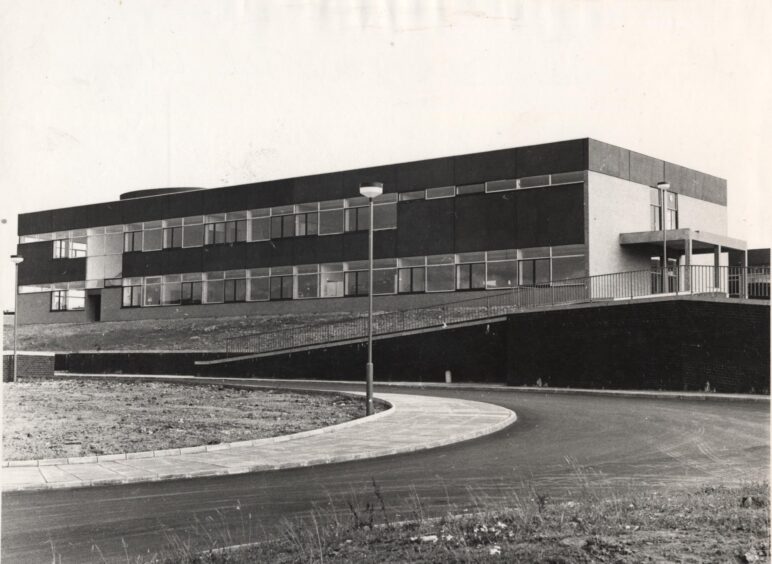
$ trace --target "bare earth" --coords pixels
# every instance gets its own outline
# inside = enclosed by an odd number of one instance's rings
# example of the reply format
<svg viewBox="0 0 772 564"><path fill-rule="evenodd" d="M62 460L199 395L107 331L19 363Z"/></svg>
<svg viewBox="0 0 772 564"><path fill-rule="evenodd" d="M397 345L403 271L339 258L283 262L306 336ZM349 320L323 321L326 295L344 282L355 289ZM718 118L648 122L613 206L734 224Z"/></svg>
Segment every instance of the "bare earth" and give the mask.
<svg viewBox="0 0 772 564"><path fill-rule="evenodd" d="M42 380L3 384L3 460L19 460L120 453L184 447L278 436L341 423L364 415L364 401L337 394L313 394L268 390L241 390L213 385L188 386L175 384L100 380Z"/></svg>

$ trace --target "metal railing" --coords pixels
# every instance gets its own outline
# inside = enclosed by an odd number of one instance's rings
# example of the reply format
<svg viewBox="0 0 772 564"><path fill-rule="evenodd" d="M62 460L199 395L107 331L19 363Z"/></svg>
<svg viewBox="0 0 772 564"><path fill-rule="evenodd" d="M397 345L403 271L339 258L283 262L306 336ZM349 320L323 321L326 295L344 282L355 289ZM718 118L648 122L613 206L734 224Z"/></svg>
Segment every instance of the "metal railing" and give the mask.
<svg viewBox="0 0 772 564"><path fill-rule="evenodd" d="M490 291L485 296L402 310L378 313L373 316L373 335L396 334L419 330L445 327L450 325L498 317L528 309L600 301L638 298L663 294L720 294L730 297L769 298L769 267L719 267L694 265L670 268L664 278L661 269L634 271L555 281L548 285L523 286L505 290ZM226 352L230 354L257 354L327 344L332 344L363 339L367 334L367 316L363 313L346 320L302 325L230 338L226 342Z"/></svg>

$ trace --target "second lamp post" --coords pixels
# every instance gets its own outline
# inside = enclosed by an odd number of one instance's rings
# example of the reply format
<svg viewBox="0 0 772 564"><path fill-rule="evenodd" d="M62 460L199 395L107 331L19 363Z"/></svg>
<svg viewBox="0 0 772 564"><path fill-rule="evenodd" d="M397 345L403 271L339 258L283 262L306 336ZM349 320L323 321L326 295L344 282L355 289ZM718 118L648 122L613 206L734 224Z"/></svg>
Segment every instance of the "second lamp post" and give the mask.
<svg viewBox="0 0 772 564"><path fill-rule="evenodd" d="M383 183L379 182L366 182L360 184L359 190L361 195L369 199L369 225L368 230L369 234L368 255L369 259L368 264L368 338L367 342L368 352L366 370L366 415L370 415L374 413L373 404L373 366L372 349L373 327L373 244L374 222L374 199L383 193Z"/></svg>

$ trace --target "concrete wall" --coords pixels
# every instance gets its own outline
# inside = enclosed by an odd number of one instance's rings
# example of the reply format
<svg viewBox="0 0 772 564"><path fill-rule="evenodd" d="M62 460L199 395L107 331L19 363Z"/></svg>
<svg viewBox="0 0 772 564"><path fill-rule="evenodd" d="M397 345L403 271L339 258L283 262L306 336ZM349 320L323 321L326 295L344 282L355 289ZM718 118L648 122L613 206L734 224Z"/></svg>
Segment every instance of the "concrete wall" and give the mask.
<svg viewBox="0 0 772 564"><path fill-rule="evenodd" d="M650 267L650 253L644 250L624 249L619 242L619 233L650 230L649 192L646 186L600 173L589 171L587 186L588 200L587 204L588 228L589 275L594 275L646 269Z"/></svg>
<svg viewBox="0 0 772 564"><path fill-rule="evenodd" d="M679 211L679 228L687 228L704 231L721 235L728 235L727 230L727 207L721 205L685 196L679 195L678 201Z"/></svg>
<svg viewBox="0 0 772 564"><path fill-rule="evenodd" d="M75 311L51 311L51 292L19 294L18 299L18 325L45 323L85 323L89 321L85 310Z"/></svg>

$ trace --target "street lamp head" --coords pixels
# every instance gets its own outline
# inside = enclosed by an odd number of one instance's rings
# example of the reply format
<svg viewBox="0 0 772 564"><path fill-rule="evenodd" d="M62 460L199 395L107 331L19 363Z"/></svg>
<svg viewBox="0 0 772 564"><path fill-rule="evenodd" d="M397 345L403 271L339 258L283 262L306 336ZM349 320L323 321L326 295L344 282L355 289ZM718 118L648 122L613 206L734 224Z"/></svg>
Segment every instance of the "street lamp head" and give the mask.
<svg viewBox="0 0 772 564"><path fill-rule="evenodd" d="M13 263L17 265L23 262L24 260L24 258L22 256L18 255L11 255L10 258Z"/></svg>
<svg viewBox="0 0 772 564"><path fill-rule="evenodd" d="M668 190L670 189L670 185L668 182L662 181L657 183L657 188L661 190Z"/></svg>
<svg viewBox="0 0 772 564"><path fill-rule="evenodd" d="M379 182L364 182L360 184L359 191L361 195L369 199L373 199L379 196L383 193L383 183Z"/></svg>

